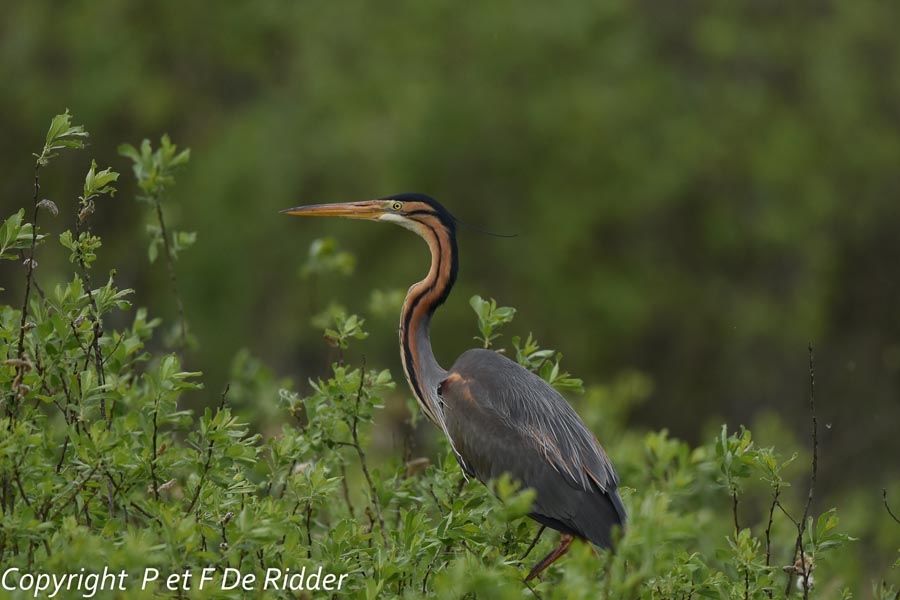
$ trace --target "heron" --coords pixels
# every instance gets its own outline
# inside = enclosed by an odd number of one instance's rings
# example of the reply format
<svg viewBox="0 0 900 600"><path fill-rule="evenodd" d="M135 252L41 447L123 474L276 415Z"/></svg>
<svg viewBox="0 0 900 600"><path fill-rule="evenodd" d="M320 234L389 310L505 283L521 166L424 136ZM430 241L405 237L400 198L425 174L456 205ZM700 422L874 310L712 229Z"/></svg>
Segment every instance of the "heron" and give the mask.
<svg viewBox="0 0 900 600"><path fill-rule="evenodd" d="M409 288L402 306L399 331L401 363L410 388L424 415L443 432L464 473L486 484L505 474L536 493L529 516L543 526L560 532L559 545L534 566L524 580L532 580L566 552L575 538L582 539L604 549L613 547L615 530L625 525L626 512L618 491L619 476L601 444L562 395L539 376L503 355L490 349L470 349L461 355L448 371L435 359L430 338L430 324L435 311L446 301L457 278L459 263L456 234L458 220L439 202L425 194L405 193L367 201L309 205L282 210L285 214L309 217L338 217L390 222L410 230L424 239L430 249L431 265L426 277Z"/></svg>

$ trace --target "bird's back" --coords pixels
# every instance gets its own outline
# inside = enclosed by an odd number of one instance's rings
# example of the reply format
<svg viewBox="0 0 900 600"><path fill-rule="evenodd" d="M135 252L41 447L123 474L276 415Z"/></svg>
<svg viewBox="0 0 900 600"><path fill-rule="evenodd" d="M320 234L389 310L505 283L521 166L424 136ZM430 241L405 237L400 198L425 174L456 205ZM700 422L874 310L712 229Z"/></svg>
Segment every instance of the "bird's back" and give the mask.
<svg viewBox="0 0 900 600"><path fill-rule="evenodd" d="M475 349L461 355L440 387L447 429L467 473L485 482L506 472L526 486L536 490L537 495L531 516L544 525L588 540L601 546L610 547L612 527L625 523L626 514L617 490L618 476L600 444L564 398L540 377L494 351Z"/></svg>

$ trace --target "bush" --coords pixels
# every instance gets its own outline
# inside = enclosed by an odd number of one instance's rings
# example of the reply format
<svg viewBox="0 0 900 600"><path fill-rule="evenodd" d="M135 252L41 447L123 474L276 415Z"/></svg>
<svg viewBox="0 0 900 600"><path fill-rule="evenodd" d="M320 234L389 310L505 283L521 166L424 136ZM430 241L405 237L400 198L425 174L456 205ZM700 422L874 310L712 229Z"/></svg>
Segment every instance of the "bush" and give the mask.
<svg viewBox="0 0 900 600"><path fill-rule="evenodd" d="M532 336L512 338L509 354L562 390L587 394L579 407L589 426L601 434L620 473L630 521L614 555L578 543L532 587L522 581L529 568L556 543L548 533L526 558L538 525L526 518L533 493L504 478L487 487L464 479L445 441L434 457L377 456L372 443L373 425L387 398L407 393L386 368L344 358L355 340L365 337L365 319L332 306L316 319L340 354L328 373L297 392L244 352L235 360L234 394L260 402L278 397L280 430L257 433L235 413L229 388L213 395L202 415L183 409L186 392L202 389L202 374L184 369L183 350L203 347L190 336L178 295L175 261L196 235L167 230L163 210L177 173L190 159L165 137L155 152L149 142L120 149L132 161L142 199L150 204L158 221L150 230L149 260L164 257L180 319L167 343L176 351L150 350L161 324L146 308L133 308L134 290L118 288L114 271L100 279L91 271L103 241L91 232L90 218L113 197L119 173L90 164L81 195L69 209L39 198L39 177L61 150L81 149L87 134L67 113L54 118L41 153L36 154L34 195L30 224L23 209L5 220L0 231L0 257L24 260L25 296L22 308L0 307L0 338L6 358L0 371L0 509L0 554L5 596L22 597L135 597L293 597L324 592L340 597L643 598L768 598L790 596L850 597L840 565L828 562L828 553L851 539L840 530L835 509L812 516L805 489L789 497L785 469L795 459L755 445L748 429L730 433L727 425L709 442L694 449L663 431L641 434L623 428L628 410L648 394L652 383L639 373L624 373L609 384L587 386L560 368L561 354L541 347ZM475 297L480 346L494 347L515 310ZM316 243L305 273L352 269L353 257L337 250L333 242ZM38 255L66 250L74 272L63 281L37 283ZM38 221L74 212L74 229L55 237L41 232ZM893 588L881 585L875 596L897 598ZM415 402L409 402L411 427L419 420Z"/></svg>

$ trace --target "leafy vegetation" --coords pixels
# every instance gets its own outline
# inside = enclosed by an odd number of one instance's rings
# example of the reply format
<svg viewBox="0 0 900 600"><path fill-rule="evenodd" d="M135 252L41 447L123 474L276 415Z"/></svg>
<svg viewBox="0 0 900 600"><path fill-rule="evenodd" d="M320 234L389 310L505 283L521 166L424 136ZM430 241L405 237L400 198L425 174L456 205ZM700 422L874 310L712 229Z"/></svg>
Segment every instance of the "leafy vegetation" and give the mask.
<svg viewBox="0 0 900 600"><path fill-rule="evenodd" d="M877 1L671 3L487 1L466 12L447 0L378 3L290 2L206 4L159 0L147 5L32 0L6 3L0 30L2 50L0 222L26 205L22 223L38 223L37 282L46 293L81 269L55 237L74 226L74 204L91 161L120 172L117 197L97 199L89 231L103 241L90 268L95 290L115 268L117 287L137 289L131 300L163 321L146 343L145 352L175 351L188 371L202 371L207 391L186 392L179 405L200 414L230 382L229 407L254 431L268 435L284 421L276 390L321 376L342 351L348 363L397 368L396 314L404 290L427 266L419 239L386 227L331 221L303 224L277 213L296 204L364 199L406 191L429 192L465 222L517 238L497 240L460 226L461 273L455 292L433 323L439 360L447 365L478 336L467 299L476 294L516 306L516 319L494 344L514 356L513 337L563 351L561 369L585 380L586 395L567 394L584 414L604 405L604 418L591 422L601 439L613 445L624 421L629 431L667 430L694 448L716 438L721 424L750 427L756 444L799 456L785 471L784 503L802 514L810 462L806 343L815 345L820 447L813 515L838 505L843 530L861 539L832 553L850 587L869 596L869 580L900 586L900 573L893 570L900 533L882 507L882 488L897 513L900 404L900 245L896 174L900 151L898 3ZM121 140L158 152L162 131L193 154L161 201L172 247L175 231L196 232L196 243L172 261L179 295L174 289L156 211L132 175L132 160L117 153ZM372 438L372 461L407 453L437 457L439 432L426 426L410 429L401 384L387 399ZM86 152L63 146L41 171L38 220L33 214L31 172L53 115L68 105L77 116L58 132L85 124L92 135L65 138L88 145ZM352 278L333 270L297 277L313 236L340 239L339 250L360 258ZM27 230L0 262L1 303L21 309L26 284L19 245L32 245ZM323 329L333 328L332 301L365 319L366 340L352 339L343 351L321 342ZM615 392L596 393L596 382L650 390L639 405L614 406ZM767 512L759 489L744 485L746 517L753 524ZM134 311L112 311L101 323L107 334L130 324ZM147 261L152 238L157 261Z"/></svg>
<svg viewBox="0 0 900 600"><path fill-rule="evenodd" d="M203 390L203 374L185 369L183 353L152 350L151 342L163 323L146 308L133 306L138 292L118 287L114 270L98 286L90 283L102 240L91 231L90 217L104 208L115 192L119 174L90 162L81 196L52 209L39 198L36 177L32 224L24 222L23 209L6 218L0 230L4 258L23 258L26 296L22 308L0 305L0 341L5 359L0 369L0 565L16 590L3 593L17 599L41 594L27 573L125 572L127 597L293 597L290 575L302 572L304 586L324 584L307 576L317 568L343 578L338 597L689 598L861 597L832 553L851 541L833 508L814 516L803 494L790 496L791 483L805 489L804 476L785 477L798 458L755 443L749 430L725 427L707 443L693 448L662 431L645 433L624 429L624 418L653 388L645 376L630 372L605 385L585 385L562 369L560 353L540 347L532 335L512 337L511 347L499 348L500 330L512 321L515 310L476 296L471 299L482 345L506 352L564 392L586 391L586 401L573 398L591 427L601 435L620 473L631 519L614 555L578 543L531 588L521 580L531 565L556 542L548 532L528 554L537 526L526 517L533 493L504 478L487 487L465 480L445 442L425 457L407 440L402 453L379 450L377 424L389 399L409 395L386 367L350 357L354 342L367 336L365 319L332 306L321 317L326 342L338 348L338 359L320 376L297 388L242 352L231 371L234 390ZM125 148L141 188L159 212L161 198L175 183L172 168L188 161L165 136L159 150ZM48 168L60 150L80 149L87 134L67 113L55 117L34 169ZM308 276L352 270L354 258L331 242L315 242L302 272ZM60 281L38 281L37 257L66 249L74 272ZM234 408L249 400L256 406L275 406L280 428L257 432ZM56 235L39 233L37 214L73 213L75 228ZM151 238L150 247L163 246L171 268L175 247L160 218L160 231ZM208 406L197 412L184 408L189 392L209 394ZM876 581L871 597L897 599L897 589ZM419 421L415 402L410 402L409 427ZM96 597L117 596L107 588Z"/></svg>

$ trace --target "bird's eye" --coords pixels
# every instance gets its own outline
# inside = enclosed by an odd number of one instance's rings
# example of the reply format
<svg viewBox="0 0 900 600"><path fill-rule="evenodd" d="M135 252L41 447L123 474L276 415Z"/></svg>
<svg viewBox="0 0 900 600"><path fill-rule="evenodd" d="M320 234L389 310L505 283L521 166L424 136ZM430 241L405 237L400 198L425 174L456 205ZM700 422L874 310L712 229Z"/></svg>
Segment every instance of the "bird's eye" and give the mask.
<svg viewBox="0 0 900 600"><path fill-rule="evenodd" d="M392 204L391 208L396 211L400 211L403 207L403 203L398 201L397 201Z"/></svg>

